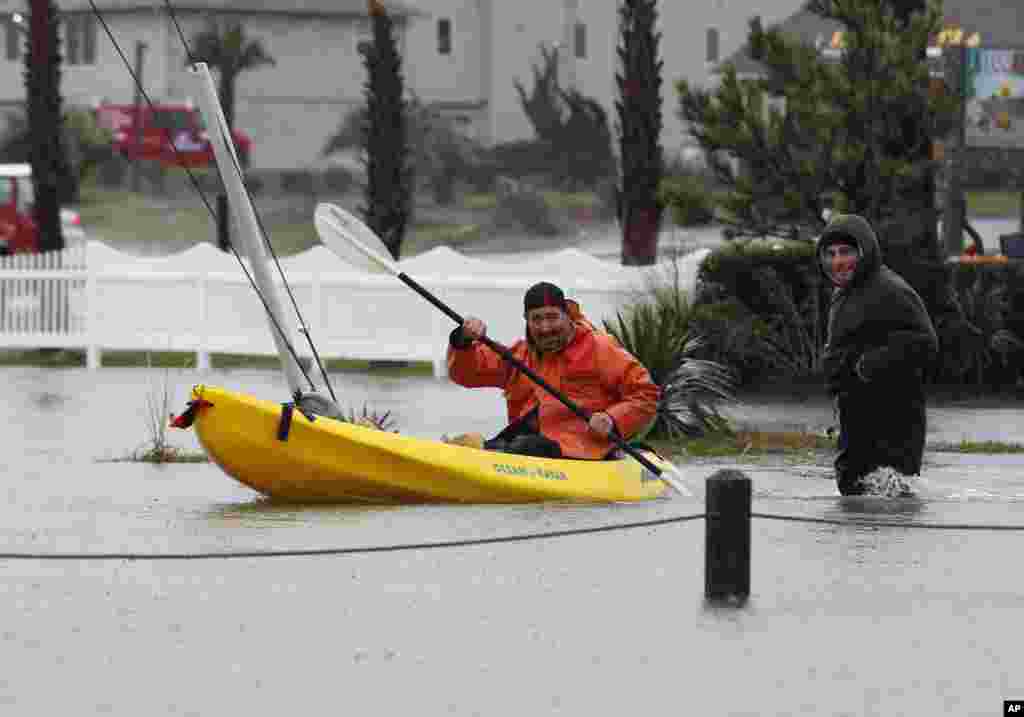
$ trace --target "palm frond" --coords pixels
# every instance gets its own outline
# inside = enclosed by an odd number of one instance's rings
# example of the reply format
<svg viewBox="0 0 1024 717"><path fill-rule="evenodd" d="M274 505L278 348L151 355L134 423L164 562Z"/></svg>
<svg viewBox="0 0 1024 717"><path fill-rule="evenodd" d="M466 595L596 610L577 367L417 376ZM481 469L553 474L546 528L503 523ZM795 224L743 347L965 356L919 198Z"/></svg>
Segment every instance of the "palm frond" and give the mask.
<svg viewBox="0 0 1024 717"><path fill-rule="evenodd" d="M699 436L709 432L729 431L729 421L719 410L718 406L736 403L734 375L728 368L714 361L688 358L684 355L677 367L662 386L656 425L661 427L661 434L672 439Z"/></svg>

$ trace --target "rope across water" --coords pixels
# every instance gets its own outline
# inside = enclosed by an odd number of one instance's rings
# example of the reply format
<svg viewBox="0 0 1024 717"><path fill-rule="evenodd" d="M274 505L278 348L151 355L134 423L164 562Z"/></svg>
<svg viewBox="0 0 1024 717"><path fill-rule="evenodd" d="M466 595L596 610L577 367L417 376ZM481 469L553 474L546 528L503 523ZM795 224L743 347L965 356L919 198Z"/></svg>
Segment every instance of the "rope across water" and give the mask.
<svg viewBox="0 0 1024 717"><path fill-rule="evenodd" d="M650 528L707 518L706 513L693 513L654 519L583 528L535 532L509 536L367 546L269 550L249 550L182 553L144 553L122 552L99 553L33 552L0 552L0 560L129 561L242 559L354 555L448 548L457 548L531 541L643 528ZM891 521L832 519L770 513L752 512L750 517L760 519L841 526L846 527L1002 531L1024 531L1024 524L946 524L911 521Z"/></svg>

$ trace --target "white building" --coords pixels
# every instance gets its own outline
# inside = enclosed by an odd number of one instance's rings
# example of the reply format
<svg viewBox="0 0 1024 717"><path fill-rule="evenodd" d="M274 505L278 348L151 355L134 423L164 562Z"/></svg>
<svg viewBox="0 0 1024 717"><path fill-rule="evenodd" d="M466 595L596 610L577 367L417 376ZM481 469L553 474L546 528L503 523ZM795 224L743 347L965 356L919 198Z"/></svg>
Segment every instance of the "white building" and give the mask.
<svg viewBox="0 0 1024 717"><path fill-rule="evenodd" d="M426 102L438 102L447 114L461 118L467 131L489 144L530 137L533 133L514 86L516 79L532 89L532 65L540 62L540 46L560 46L560 80L563 87L575 87L603 104L614 122L618 0L406 0L386 3L396 21L407 86ZM262 169L293 169L311 166L346 112L361 103L365 70L357 46L371 35L365 0L171 0L178 26L189 41L213 13L241 18L248 36L260 39L277 64L241 74L237 91L236 125L254 138L252 167ZM89 0L56 0L61 13L65 61L61 88L67 105L89 105L99 101L132 102L135 92L132 77L104 26L108 27L127 62L134 65L137 43L144 43L142 81L152 100L181 101L190 95L185 71L186 51L163 0L94 0L101 15L94 16ZM686 138L677 114L676 80L684 77L694 83L713 84L712 63L737 50L745 41L749 18L759 14L768 25L795 12L801 0L762 0L755 6L743 0L667 0L659 3L666 151L677 151ZM24 106L24 88L21 32L11 17L26 12L26 0L0 0L0 14L6 19L0 54L0 109Z"/></svg>
<svg viewBox="0 0 1024 717"><path fill-rule="evenodd" d="M468 119L479 139L491 143L532 137L532 129L513 84L518 79L529 92L533 85L531 66L541 62L541 46L559 45L560 82L600 101L614 123L615 114L619 0L403 0L421 13L408 26L406 71L408 82L424 99L445 101L450 111ZM718 77L711 73L715 63L740 48L746 40L750 19L759 14L767 25L780 21L800 7L800 0L662 0L658 4L661 57L663 61L663 145L671 153L686 140L682 122L677 116L678 100L674 82L682 77L695 84L714 85Z"/></svg>

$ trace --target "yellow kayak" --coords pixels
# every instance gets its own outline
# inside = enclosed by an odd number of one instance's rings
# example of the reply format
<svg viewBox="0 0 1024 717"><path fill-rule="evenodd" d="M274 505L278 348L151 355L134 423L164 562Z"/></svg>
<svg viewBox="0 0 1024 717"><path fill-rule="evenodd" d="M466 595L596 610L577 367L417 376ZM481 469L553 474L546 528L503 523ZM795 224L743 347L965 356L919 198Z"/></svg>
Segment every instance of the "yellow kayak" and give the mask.
<svg viewBox="0 0 1024 717"><path fill-rule="evenodd" d="M514 503L548 501L612 502L645 500L663 495L667 488L660 479L632 458L600 461L537 458L478 449L386 432L317 415L312 421L294 409L282 432L283 405L218 387L198 385L193 388L188 421L193 422L200 442L212 461L238 481L271 498L293 502L348 503ZM657 466L669 465L654 454L647 455Z"/></svg>

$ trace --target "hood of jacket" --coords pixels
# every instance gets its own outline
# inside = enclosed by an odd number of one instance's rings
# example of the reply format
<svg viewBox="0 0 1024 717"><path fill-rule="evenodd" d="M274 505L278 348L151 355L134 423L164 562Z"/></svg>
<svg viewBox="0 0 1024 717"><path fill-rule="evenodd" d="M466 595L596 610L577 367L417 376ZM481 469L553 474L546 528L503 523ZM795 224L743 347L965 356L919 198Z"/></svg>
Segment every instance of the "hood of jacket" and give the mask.
<svg viewBox="0 0 1024 717"><path fill-rule="evenodd" d="M834 283L830 274L825 268L824 251L828 246L836 242L842 237L851 237L857 244L860 251L860 258L852 280L848 286L852 287L862 283L870 276L879 272L882 265L882 253L877 236L867 220L858 215L848 214L835 216L819 238L816 254L818 267L828 282Z"/></svg>

